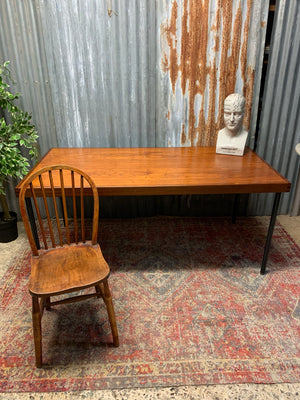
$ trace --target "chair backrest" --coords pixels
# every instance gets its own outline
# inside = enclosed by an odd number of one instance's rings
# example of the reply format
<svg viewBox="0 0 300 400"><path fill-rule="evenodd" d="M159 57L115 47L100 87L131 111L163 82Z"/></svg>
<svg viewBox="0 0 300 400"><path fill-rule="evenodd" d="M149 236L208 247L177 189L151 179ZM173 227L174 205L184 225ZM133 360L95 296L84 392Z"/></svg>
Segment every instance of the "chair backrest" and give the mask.
<svg viewBox="0 0 300 400"><path fill-rule="evenodd" d="M35 242L26 204L26 201L31 200L33 207L33 214L39 233L39 239L41 244L41 248L47 249L91 240L93 245L97 243L98 222L99 208L99 201L97 189L91 178L84 172L74 167L63 165L52 165L40 169L31 175L28 175L23 181L19 196L20 211L33 254L38 256L39 252ZM84 196L90 196L93 200L92 226L88 226L85 220Z"/></svg>

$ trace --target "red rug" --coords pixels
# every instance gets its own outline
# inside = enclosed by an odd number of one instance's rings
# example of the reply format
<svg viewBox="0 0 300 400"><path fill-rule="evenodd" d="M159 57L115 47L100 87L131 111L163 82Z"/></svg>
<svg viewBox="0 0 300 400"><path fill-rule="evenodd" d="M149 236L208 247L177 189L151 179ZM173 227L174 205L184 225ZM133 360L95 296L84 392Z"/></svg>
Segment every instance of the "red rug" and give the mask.
<svg viewBox="0 0 300 400"><path fill-rule="evenodd" d="M60 306L45 314L43 320L44 369L35 369L31 322L31 299L27 290L29 271L29 249L17 256L1 282L1 377L0 392L55 391L212 384L246 383L300 382L300 250L281 226L276 224L267 268L269 273L263 277L259 273L268 222L260 218L241 218L234 226L229 219L171 218L148 218L144 219L104 220L101 224L100 242L105 256L112 269L110 283L113 294L120 338L120 348L112 348L110 331L105 310L101 302L95 299L79 304Z"/></svg>

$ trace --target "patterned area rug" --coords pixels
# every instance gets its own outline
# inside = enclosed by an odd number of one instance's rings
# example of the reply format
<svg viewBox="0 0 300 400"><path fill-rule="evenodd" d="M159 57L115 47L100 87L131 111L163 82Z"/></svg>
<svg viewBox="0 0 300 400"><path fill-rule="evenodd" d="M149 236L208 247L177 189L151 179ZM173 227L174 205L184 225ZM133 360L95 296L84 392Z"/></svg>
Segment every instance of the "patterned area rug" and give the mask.
<svg viewBox="0 0 300 400"><path fill-rule="evenodd" d="M104 220L101 224L100 241L104 255L111 267L110 284L113 294L120 338L120 348L111 347L111 336L104 305L95 299L83 303L61 306L45 313L43 319L43 340L45 369L35 369L31 322L31 299L27 289L29 270L29 249L18 255L1 282L1 392L82 390L233 383L255 383L300 382L300 250L280 225L276 224L267 268L269 272L264 277L259 274L268 221L254 218L241 218L234 226L228 218L163 218Z"/></svg>

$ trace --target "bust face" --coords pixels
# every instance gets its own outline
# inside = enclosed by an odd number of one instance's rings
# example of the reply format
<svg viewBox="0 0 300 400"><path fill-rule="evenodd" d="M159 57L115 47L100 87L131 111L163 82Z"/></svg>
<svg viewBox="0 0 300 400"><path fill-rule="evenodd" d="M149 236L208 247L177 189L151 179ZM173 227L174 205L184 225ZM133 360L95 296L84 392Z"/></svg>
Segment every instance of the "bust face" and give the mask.
<svg viewBox="0 0 300 400"><path fill-rule="evenodd" d="M236 134L241 130L244 113L242 109L239 109L235 110L229 107L224 107L224 120L226 127L231 133Z"/></svg>
<svg viewBox="0 0 300 400"><path fill-rule="evenodd" d="M244 113L245 100L244 97L238 94L231 94L225 99L224 104L224 122L228 131L233 135L238 134L242 129L242 125Z"/></svg>

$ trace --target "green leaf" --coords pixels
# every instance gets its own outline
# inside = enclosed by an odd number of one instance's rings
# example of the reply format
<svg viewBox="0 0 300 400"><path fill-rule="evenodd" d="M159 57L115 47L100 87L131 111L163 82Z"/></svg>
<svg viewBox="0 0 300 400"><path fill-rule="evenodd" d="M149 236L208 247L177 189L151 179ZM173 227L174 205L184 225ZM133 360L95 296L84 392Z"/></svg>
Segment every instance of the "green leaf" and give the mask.
<svg viewBox="0 0 300 400"><path fill-rule="evenodd" d="M12 93L10 89L10 83L15 84L12 78L9 68L9 61L0 64L0 106L5 112L6 119L0 118L0 193L4 193L3 183L8 176L20 178L26 174L30 166L29 159L33 159L37 158L38 152L38 143L37 145L38 135L34 125L31 121L32 117L28 111L24 111L15 104L15 100L21 97L19 93ZM22 148L27 148L25 157L21 151Z"/></svg>

